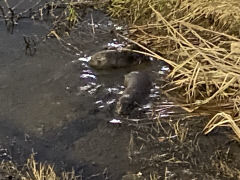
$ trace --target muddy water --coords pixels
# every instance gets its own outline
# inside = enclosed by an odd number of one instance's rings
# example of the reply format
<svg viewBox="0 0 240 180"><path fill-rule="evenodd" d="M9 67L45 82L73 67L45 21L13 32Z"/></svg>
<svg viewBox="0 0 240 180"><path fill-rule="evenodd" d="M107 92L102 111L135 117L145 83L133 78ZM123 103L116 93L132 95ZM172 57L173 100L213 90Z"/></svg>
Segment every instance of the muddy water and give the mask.
<svg viewBox="0 0 240 180"><path fill-rule="evenodd" d="M77 172L85 177L100 179L119 179L131 169L128 157L128 145L130 137L130 128L125 125L108 124L110 120L117 118L114 112L114 104L123 88L123 75L134 70L143 70L152 71L152 65L119 70L105 71L96 71L88 66L87 62L92 54L109 46L121 43L110 32L114 25L110 19L101 12L90 10L85 18L76 29L71 32L71 36L65 38L65 47L54 38L43 41L50 28L45 22L34 21L29 19L23 19L19 21L12 34L7 31L4 22L0 22L0 111L0 143L2 159L13 159L23 163L31 152L36 152L37 160L55 163L57 167L69 169L73 166ZM26 46L22 35L31 36L37 40L37 50L35 56L25 55ZM93 17L95 23L93 32L91 17Z"/></svg>

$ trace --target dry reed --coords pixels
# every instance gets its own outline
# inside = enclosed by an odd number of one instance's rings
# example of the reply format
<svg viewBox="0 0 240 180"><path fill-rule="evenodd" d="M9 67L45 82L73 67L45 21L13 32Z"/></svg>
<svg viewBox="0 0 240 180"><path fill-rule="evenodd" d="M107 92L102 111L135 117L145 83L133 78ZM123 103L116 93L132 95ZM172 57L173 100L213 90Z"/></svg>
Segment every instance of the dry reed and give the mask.
<svg viewBox="0 0 240 180"><path fill-rule="evenodd" d="M142 47L147 55L166 62L172 66L172 71L169 75L170 83L165 87L165 92L168 97L184 109L189 112L203 111L212 114L212 118L204 129L205 133L209 133L215 128L221 126L230 126L239 140L240 138L240 119L239 108L240 100L239 96L240 84L240 38L239 40L240 32L240 5L237 0L215 0L211 1L201 0L166 1L162 0L157 2L153 0L141 1L136 0L124 2L117 0L113 0L112 6L109 10L114 17L126 17L123 19L130 24L129 35L129 39L134 43Z"/></svg>
<svg viewBox="0 0 240 180"><path fill-rule="evenodd" d="M55 171L54 166L46 163L40 163L35 160L34 155L33 153L27 160L27 163L23 166L21 167L11 161L2 161L0 164L0 179L4 178L5 179L10 179L15 178L13 179L30 180L73 180L82 179L82 177L80 176L76 176L74 171L70 172L63 172L59 175L56 174L56 169Z"/></svg>

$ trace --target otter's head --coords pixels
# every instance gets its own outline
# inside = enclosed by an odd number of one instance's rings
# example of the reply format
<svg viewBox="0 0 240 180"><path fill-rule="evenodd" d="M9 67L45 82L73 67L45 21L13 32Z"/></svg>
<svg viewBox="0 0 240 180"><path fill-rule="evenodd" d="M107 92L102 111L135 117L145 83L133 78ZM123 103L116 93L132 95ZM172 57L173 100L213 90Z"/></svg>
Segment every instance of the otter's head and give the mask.
<svg viewBox="0 0 240 180"><path fill-rule="evenodd" d="M116 113L125 115L130 114L130 113L133 108L133 104L132 99L129 94L126 94L122 96L117 103L116 108Z"/></svg>
<svg viewBox="0 0 240 180"><path fill-rule="evenodd" d="M89 60L89 65L98 69L100 69L105 66L106 62L107 64L107 59L105 58L107 58L105 53L98 53L92 56L90 62Z"/></svg>

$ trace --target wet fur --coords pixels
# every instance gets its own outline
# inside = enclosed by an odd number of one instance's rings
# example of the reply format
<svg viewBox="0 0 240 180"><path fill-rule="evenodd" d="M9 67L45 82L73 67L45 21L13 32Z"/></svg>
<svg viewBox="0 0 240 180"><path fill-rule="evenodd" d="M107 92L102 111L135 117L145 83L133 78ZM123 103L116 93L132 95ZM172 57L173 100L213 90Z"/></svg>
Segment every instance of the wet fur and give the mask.
<svg viewBox="0 0 240 180"><path fill-rule="evenodd" d="M126 88L123 93L123 94L119 99L116 106L116 112L119 114L130 114L131 110L132 110L136 107L143 102L144 98L150 93L151 85L152 85L151 80L148 74L143 72L137 72L135 71L125 75L124 86L125 84Z"/></svg>
<svg viewBox="0 0 240 180"><path fill-rule="evenodd" d="M90 62L89 60L89 65L97 69L119 68L135 65L140 64L145 59L141 55L131 52L127 51L109 50L106 50L98 52L92 56Z"/></svg>

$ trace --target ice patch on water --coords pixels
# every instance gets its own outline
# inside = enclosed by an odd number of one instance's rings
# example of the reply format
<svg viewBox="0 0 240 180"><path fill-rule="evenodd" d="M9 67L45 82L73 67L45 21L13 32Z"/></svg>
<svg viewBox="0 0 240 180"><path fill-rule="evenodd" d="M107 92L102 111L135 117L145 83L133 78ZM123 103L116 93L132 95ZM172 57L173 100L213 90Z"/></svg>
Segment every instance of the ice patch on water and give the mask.
<svg viewBox="0 0 240 180"><path fill-rule="evenodd" d="M95 82L91 82L88 84L91 84L93 86L97 85ZM102 86L100 85L97 86L97 88Z"/></svg>
<svg viewBox="0 0 240 180"><path fill-rule="evenodd" d="M123 30L123 26L115 26L115 29L118 30Z"/></svg>
<svg viewBox="0 0 240 180"><path fill-rule="evenodd" d="M89 62L91 60L91 56L87 56L89 57L81 57L77 59L80 61L85 62Z"/></svg>
<svg viewBox="0 0 240 180"><path fill-rule="evenodd" d="M97 108L101 109L104 108L104 105L102 105Z"/></svg>
<svg viewBox="0 0 240 180"><path fill-rule="evenodd" d="M88 93L92 95L97 91L100 86L101 88L101 85L100 85L96 86L96 87L91 89L91 90L88 91Z"/></svg>
<svg viewBox="0 0 240 180"><path fill-rule="evenodd" d="M88 68L89 67L86 63L82 63L82 65L83 67Z"/></svg>
<svg viewBox="0 0 240 180"><path fill-rule="evenodd" d="M91 85L88 85L84 86L78 88L82 91L86 91L89 90L92 86Z"/></svg>
<svg viewBox="0 0 240 180"><path fill-rule="evenodd" d="M113 119L109 121L109 123L116 124L121 124L122 122L122 121L117 119Z"/></svg>
<svg viewBox="0 0 240 180"><path fill-rule="evenodd" d="M119 91L119 89L117 88L107 88L107 91L111 93L114 92L112 93L116 92L115 93Z"/></svg>
<svg viewBox="0 0 240 180"><path fill-rule="evenodd" d="M166 73L163 71L159 71L158 72L160 75L164 75Z"/></svg>
<svg viewBox="0 0 240 180"><path fill-rule="evenodd" d="M122 95L124 91L120 91L116 94Z"/></svg>
<svg viewBox="0 0 240 180"><path fill-rule="evenodd" d="M155 93L154 94L150 94L149 97L152 98L159 97L160 95Z"/></svg>
<svg viewBox="0 0 240 180"><path fill-rule="evenodd" d="M71 61L72 63L83 62L89 62L91 60L91 56L88 56L84 55L84 57L81 57L76 60ZM78 56L80 56L80 54L78 53L75 54Z"/></svg>
<svg viewBox="0 0 240 180"><path fill-rule="evenodd" d="M110 48L121 48L125 45L124 44L112 43L108 43L107 47L108 46Z"/></svg>
<svg viewBox="0 0 240 180"><path fill-rule="evenodd" d="M87 78L91 78L96 79L96 76L92 74L82 74L81 73L80 78L85 78L83 79Z"/></svg>
<svg viewBox="0 0 240 180"><path fill-rule="evenodd" d="M88 69L84 70L82 70L82 72L90 74L92 74L92 71Z"/></svg>
<svg viewBox="0 0 240 180"><path fill-rule="evenodd" d="M152 106L152 104L150 103L143 105L143 109L150 109Z"/></svg>
<svg viewBox="0 0 240 180"><path fill-rule="evenodd" d="M155 90L156 89L160 89L160 86L156 85L154 85Z"/></svg>
<svg viewBox="0 0 240 180"><path fill-rule="evenodd" d="M163 71L168 71L169 69L169 67L167 66L162 66L161 69Z"/></svg>
<svg viewBox="0 0 240 180"><path fill-rule="evenodd" d="M96 100L95 104L102 104L104 102L101 100L97 101Z"/></svg>
<svg viewBox="0 0 240 180"><path fill-rule="evenodd" d="M111 99L113 100L110 100L106 102L108 105L113 103L117 100L115 99Z"/></svg>

